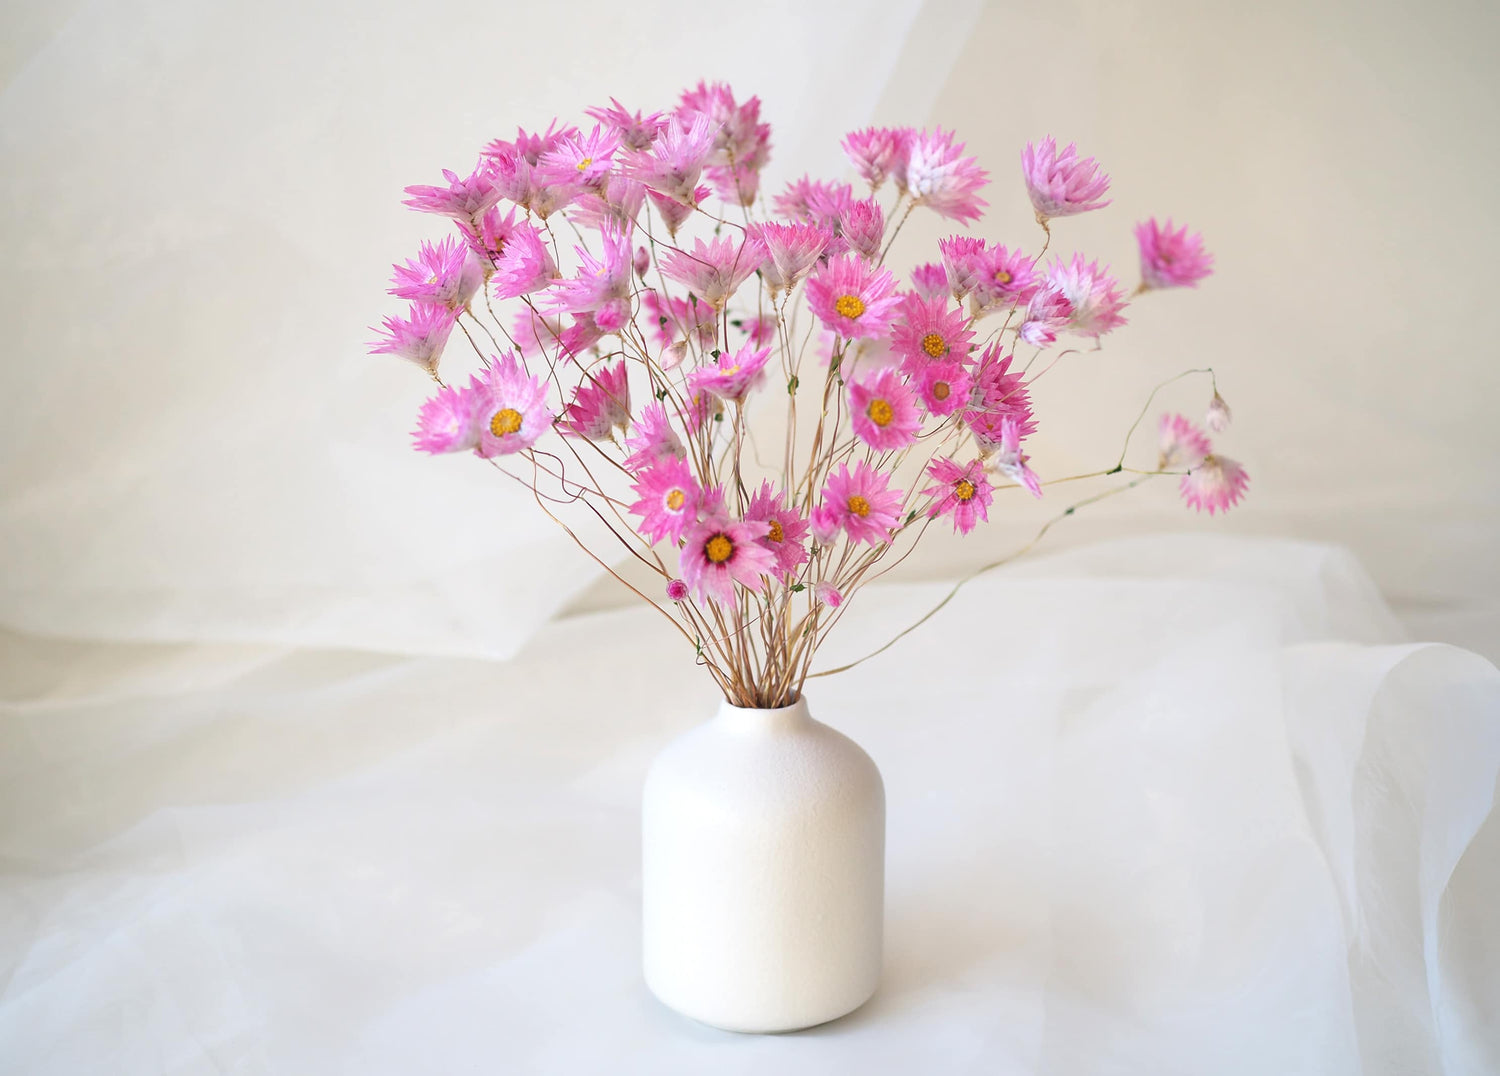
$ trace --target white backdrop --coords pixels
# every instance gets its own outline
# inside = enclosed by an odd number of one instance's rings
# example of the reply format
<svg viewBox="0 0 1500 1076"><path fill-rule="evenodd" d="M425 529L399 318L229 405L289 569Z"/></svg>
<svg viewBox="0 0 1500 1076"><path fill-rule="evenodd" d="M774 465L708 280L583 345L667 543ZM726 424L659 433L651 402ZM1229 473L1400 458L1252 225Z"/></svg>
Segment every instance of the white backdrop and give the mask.
<svg viewBox="0 0 1500 1076"><path fill-rule="evenodd" d="M1113 207L1060 225L1059 245L1100 253L1130 279L1136 218L1168 213L1204 231L1219 269L1199 292L1150 297L1102 353L1066 361L1039 386L1038 467L1054 475L1107 462L1146 387L1170 372L1211 361L1238 418L1223 447L1252 469L1251 501L1224 521L1191 518L1164 487L1074 522L1061 544L1118 532L1203 527L1338 541L1355 549L1416 632L1500 654L1500 434L1490 412L1500 384L1494 337L1484 322L1496 238L1496 76L1486 67L1500 18L1493 6L1108 4L782 3L685 18L679 5L595 5L291 3L217 7L175 0L7 8L0 127L6 197L0 201L0 309L11 332L0 383L0 622L25 631L124 638L278 641L504 655L592 578L591 565L473 460L416 458L406 440L425 383L399 361L364 355L369 326L387 311L386 272L437 224L399 206L401 186L469 165L482 142L619 95L632 108L668 104L679 87L704 75L761 95L776 132L770 186L800 171L839 169L838 134L871 121L955 125L993 173L987 234L1036 243L1015 164L1021 143L1049 132L1077 141L1115 176ZM995 555L1029 534L1035 507L1016 504L1014 515L963 547L936 545L912 569L929 574ZM919 219L899 251L909 260L942 230ZM1187 387L1164 402L1196 412L1204 393Z"/></svg>

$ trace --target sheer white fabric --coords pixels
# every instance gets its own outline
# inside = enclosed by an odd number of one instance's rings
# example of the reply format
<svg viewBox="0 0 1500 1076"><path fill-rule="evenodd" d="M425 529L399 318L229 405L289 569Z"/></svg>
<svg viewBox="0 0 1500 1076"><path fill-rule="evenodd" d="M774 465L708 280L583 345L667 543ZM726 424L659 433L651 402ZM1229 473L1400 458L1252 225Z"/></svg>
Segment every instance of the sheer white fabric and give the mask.
<svg viewBox="0 0 1500 1076"><path fill-rule="evenodd" d="M555 622L509 663L229 646L87 646L9 637L0 682L1 1058L26 1074L529 1072L714 1073L970 1072L1089 1076L1100 1074L1482 1074L1499 1068L1500 826L1493 809L1500 760L1500 672L1455 648L1407 644L1357 562L1338 549L1296 543L1175 538L1117 543L1035 562L973 583L943 613L876 660L810 686L814 713L860 740L883 769L889 798L887 972L877 998L851 1018L801 1034L760 1039L707 1031L656 1005L638 974L638 794L645 766L668 737L712 712L715 700L681 639L649 611L622 611ZM892 586L862 594L829 661L859 655L931 605L943 586Z"/></svg>

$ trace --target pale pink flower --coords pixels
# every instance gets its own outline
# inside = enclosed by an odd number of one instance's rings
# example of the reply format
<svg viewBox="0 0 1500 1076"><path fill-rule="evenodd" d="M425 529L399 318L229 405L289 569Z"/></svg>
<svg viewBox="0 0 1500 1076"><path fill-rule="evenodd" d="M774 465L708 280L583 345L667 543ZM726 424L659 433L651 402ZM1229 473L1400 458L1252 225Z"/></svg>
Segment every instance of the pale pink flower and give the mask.
<svg viewBox="0 0 1500 1076"><path fill-rule="evenodd" d="M578 138L578 130L571 126L558 128L555 120L544 133L534 135L518 129L515 141L494 140L483 151L490 163L490 175L506 197L529 209L532 213L543 219L567 206L583 187L578 177L551 168L548 175L541 174L542 160L569 140Z"/></svg>
<svg viewBox="0 0 1500 1076"><path fill-rule="evenodd" d="M577 313L570 315L573 323L563 330L558 341L559 350L576 360L583 351L596 343L607 331L596 321L592 313Z"/></svg>
<svg viewBox="0 0 1500 1076"><path fill-rule="evenodd" d="M683 444L669 423L664 406L659 402L648 405L631 427L631 435L625 440L625 446L631 453L624 461L625 468L633 474L657 462L666 459L684 459L686 454Z"/></svg>
<svg viewBox="0 0 1500 1076"><path fill-rule="evenodd" d="M552 426L553 416L546 404L547 386L543 379L530 376L515 355L508 353L495 360L481 376L471 378L470 391L480 395L478 407L479 437L475 452L485 458L516 453L531 446Z"/></svg>
<svg viewBox="0 0 1500 1076"><path fill-rule="evenodd" d="M769 481L764 481L744 512L745 522L765 522L769 528L765 536L759 540L764 547L772 552L781 578L789 579L808 558L804 540L809 532L808 522L794 509L787 506L785 495Z"/></svg>
<svg viewBox="0 0 1500 1076"><path fill-rule="evenodd" d="M900 449L915 443L922 421L915 395L896 370L883 369L866 379L848 384L849 406L853 431L860 440L878 451Z"/></svg>
<svg viewBox="0 0 1500 1076"><path fill-rule="evenodd" d="M471 250L493 265L502 253L506 244L517 227L515 208L511 208L503 217L498 207L492 207L483 214L477 225L467 221L459 221L457 226Z"/></svg>
<svg viewBox="0 0 1500 1076"><path fill-rule="evenodd" d="M539 230L530 225L522 225L516 228L496 264L493 279L496 296L503 299L514 298L549 287L557 275L557 269L550 251L542 239Z"/></svg>
<svg viewBox="0 0 1500 1076"><path fill-rule="evenodd" d="M1072 215L1109 205L1109 200L1102 200L1109 187L1109 177L1101 173L1094 158L1079 159L1075 145L1071 143L1059 153L1055 140L1049 135L1038 144L1028 143L1022 153L1023 176L1035 211L1041 220Z"/></svg>
<svg viewBox="0 0 1500 1076"><path fill-rule="evenodd" d="M962 362L967 360L975 334L968 328L968 319L960 310L951 308L945 295L930 300L909 294L902 303L901 314L891 333L891 348L901 359L903 368L914 378L930 363L951 359Z"/></svg>
<svg viewBox="0 0 1500 1076"><path fill-rule="evenodd" d="M978 237L956 235L942 240L938 243L943 265L953 298L962 301L976 285L986 270L985 258L986 242Z"/></svg>
<svg viewBox="0 0 1500 1076"><path fill-rule="evenodd" d="M950 459L935 459L927 469L927 473L936 483L923 491L923 495L934 498L928 510L928 517L934 519L942 515L952 515L955 532L966 535L971 532L977 522L987 521L987 510L993 499L992 488L985 470L984 461L978 458L961 467Z"/></svg>
<svg viewBox="0 0 1500 1076"><path fill-rule="evenodd" d="M650 252L645 246L639 246L634 254L633 267L638 278L643 281L647 275L652 263Z"/></svg>
<svg viewBox="0 0 1500 1076"><path fill-rule="evenodd" d="M914 268L912 275L913 287L921 297L928 300L949 295L950 289L948 273L942 264L927 263Z"/></svg>
<svg viewBox="0 0 1500 1076"><path fill-rule="evenodd" d="M972 387L972 378L960 362L949 359L929 362L921 368L916 379L918 395L929 412L938 418L947 416L968 405Z"/></svg>
<svg viewBox="0 0 1500 1076"><path fill-rule="evenodd" d="M691 194L692 202L684 202L649 189L647 191L651 201L662 217L670 237L675 239L677 231L694 214L696 206L712 192L707 186L700 186Z"/></svg>
<svg viewBox="0 0 1500 1076"><path fill-rule="evenodd" d="M464 309L482 282L482 269L472 252L454 236L446 236L436 244L425 242L421 244L417 258L408 260L404 265L395 265L391 294L414 301L444 306L456 311Z"/></svg>
<svg viewBox="0 0 1500 1076"><path fill-rule="evenodd" d="M648 148L667 124L666 114L658 112L644 115L639 111L631 114L616 98L611 98L611 108L597 107L587 109L586 114L614 129L618 135L622 145L629 150L638 151Z"/></svg>
<svg viewBox="0 0 1500 1076"><path fill-rule="evenodd" d="M1029 302L1019 333L1021 339L1038 348L1048 347L1054 343L1058 334L1067 323L1073 312L1072 303L1060 289L1050 284L1038 289Z"/></svg>
<svg viewBox="0 0 1500 1076"><path fill-rule="evenodd" d="M905 151L895 177L899 191L912 195L916 204L928 207L944 217L961 221L977 220L988 203L975 193L987 182L987 172L978 166L975 158L963 156L964 143L954 143L954 135L939 128L930 133L925 130L910 135L905 141Z"/></svg>
<svg viewBox="0 0 1500 1076"><path fill-rule="evenodd" d="M774 290L789 290L815 265L832 237L832 231L819 225L804 222L790 223L771 222L758 226L754 233L766 244L769 260L765 274L768 286Z"/></svg>
<svg viewBox="0 0 1500 1076"><path fill-rule="evenodd" d="M1028 303L1040 286L1032 259L1019 250L1011 251L1002 245L989 245L974 264L978 272L968 299L977 315L1015 305Z"/></svg>
<svg viewBox="0 0 1500 1076"><path fill-rule="evenodd" d="M889 476L860 460L852 472L846 463L829 476L821 494L821 501L814 514L813 527L822 542L830 540L833 534L843 531L852 543L863 542L876 546L887 542L900 521L899 514L903 499L902 491L889 489Z"/></svg>
<svg viewBox="0 0 1500 1076"><path fill-rule="evenodd" d="M641 497L628 510L643 520L637 530L648 540L654 543L664 540L678 541L687 527L695 521L704 500L704 493L694 476L692 468L682 459L667 457L659 460L642 471L632 489Z"/></svg>
<svg viewBox="0 0 1500 1076"><path fill-rule="evenodd" d="M878 203L873 197L851 203L842 214L840 225L841 234L852 250L866 258L872 260L879 256L884 232L884 216Z"/></svg>
<svg viewBox="0 0 1500 1076"><path fill-rule="evenodd" d="M648 193L645 187L633 179L617 174L610 174L597 187L581 194L575 201L568 216L569 221L577 227L589 227L601 231L620 231L628 235L634 231L635 223Z"/></svg>
<svg viewBox="0 0 1500 1076"><path fill-rule="evenodd" d="M631 401L625 361L621 360L615 367L602 366L591 372L586 372L560 422L561 432L597 442L611 440L617 427L623 434L630 421Z"/></svg>
<svg viewBox="0 0 1500 1076"><path fill-rule="evenodd" d="M765 244L753 236L747 236L741 243L727 236L714 238L707 244L697 238L691 252L673 248L659 255L659 264L663 275L688 287L693 294L719 311L741 283L760 267L767 254Z"/></svg>
<svg viewBox="0 0 1500 1076"><path fill-rule="evenodd" d="M686 583L681 579L673 579L667 584L666 593L668 599L674 602L681 602L685 600L689 597L689 589Z"/></svg>
<svg viewBox="0 0 1500 1076"><path fill-rule="evenodd" d="M1200 511L1206 509L1211 516L1217 511L1227 511L1242 499L1249 482L1248 474L1239 462L1217 455L1207 455L1197 467L1181 478L1180 491L1186 504Z"/></svg>
<svg viewBox="0 0 1500 1076"><path fill-rule="evenodd" d="M1163 414L1158 424L1159 470L1178 469L1193 470L1213 451L1209 438L1182 414Z"/></svg>
<svg viewBox="0 0 1500 1076"><path fill-rule="evenodd" d="M709 421L722 414L722 403L709 392L690 392L684 406L676 408L678 416L689 436L696 436Z"/></svg>
<svg viewBox="0 0 1500 1076"><path fill-rule="evenodd" d="M831 609L837 609L843 602L843 597L839 590L829 583L825 582L819 582L814 587L814 595L817 602Z"/></svg>
<svg viewBox="0 0 1500 1076"><path fill-rule="evenodd" d="M906 144L915 132L910 128L877 128L872 127L848 133L841 143L845 153L858 172L871 186L872 190L879 188L903 162Z"/></svg>
<svg viewBox="0 0 1500 1076"><path fill-rule="evenodd" d="M629 318L632 287L633 259L629 240L621 231L607 230L600 234L602 251L597 258L584 247L574 247L580 266L577 277L557 282L544 298L544 306L549 312L594 313L596 322L606 331L618 330Z"/></svg>
<svg viewBox="0 0 1500 1076"><path fill-rule="evenodd" d="M479 416L480 394L448 386L444 386L420 408L417 428L413 433L414 448L432 454L452 453L476 448L479 437Z"/></svg>
<svg viewBox="0 0 1500 1076"><path fill-rule="evenodd" d="M721 354L716 364L692 370L687 377L687 384L690 390L708 392L721 399L736 401L742 400L763 378L764 369L771 355L771 347L757 349L748 342L732 356L726 353Z"/></svg>
<svg viewBox="0 0 1500 1076"><path fill-rule="evenodd" d="M706 302L694 302L674 296L663 297L660 293L648 290L641 293L641 302L647 318L655 329L658 343L665 348L680 340L693 340L702 351L712 350L717 338L717 319L714 309Z"/></svg>
<svg viewBox="0 0 1500 1076"><path fill-rule="evenodd" d="M856 256L834 258L808 279L806 290L808 303L814 313L830 328L847 338L877 338L885 335L902 300L895 292L895 279L888 270L871 266Z"/></svg>
<svg viewBox="0 0 1500 1076"><path fill-rule="evenodd" d="M613 165L613 157L620 146L620 137L613 128L596 126L588 135L575 134L559 140L539 157L534 173L534 180L546 184L562 185L575 184L595 186L609 174Z"/></svg>
<svg viewBox="0 0 1500 1076"><path fill-rule="evenodd" d="M565 329L560 319L542 315L529 305L523 305L513 313L511 336L518 349L524 357L529 358L546 355L556 348Z"/></svg>
<svg viewBox="0 0 1500 1076"><path fill-rule="evenodd" d="M1080 335L1099 336L1125 324L1126 320L1120 313L1127 304L1116 282L1109 274L1107 267L1101 269L1097 262L1085 262L1081 254L1075 254L1070 262L1054 261L1048 271L1048 282L1063 294L1073 307L1066 328Z"/></svg>
<svg viewBox="0 0 1500 1076"><path fill-rule="evenodd" d="M413 303L410 307L406 318L386 317L383 321L383 337L369 344L371 354L392 354L414 363L435 375L442 351L457 320L457 312L446 307L422 303Z"/></svg>
<svg viewBox="0 0 1500 1076"><path fill-rule="evenodd" d="M759 121L760 100L753 96L742 104L737 103L728 84L700 82L697 87L683 92L677 114L684 116L699 114L709 116L716 128L713 150L707 162L709 178L722 199L736 201L741 205L753 204L759 181L759 172L769 158L770 126Z"/></svg>
<svg viewBox="0 0 1500 1076"><path fill-rule="evenodd" d="M682 577L700 600L713 599L724 605L732 605L735 599L734 584L738 583L754 593L763 588L763 577L776 571L776 557L758 541L769 532L769 524L762 522L736 522L721 518L711 518L688 528L680 557Z"/></svg>
<svg viewBox="0 0 1500 1076"><path fill-rule="evenodd" d="M1211 430L1217 433L1222 432L1228 427L1232 419L1232 414L1226 402L1216 390L1206 413L1206 423Z"/></svg>
<svg viewBox="0 0 1500 1076"><path fill-rule="evenodd" d="M998 470L1038 498L1042 496L1041 482L1027 464L1030 457L1023 453L1021 447L1022 434L1016 419L1012 416L1001 420L999 444L992 460Z"/></svg>
<svg viewBox="0 0 1500 1076"><path fill-rule="evenodd" d="M787 185L784 192L773 199L773 209L777 214L823 226L832 230L837 228L845 211L854 201L853 188L848 183L815 181L805 176Z"/></svg>
<svg viewBox="0 0 1500 1076"><path fill-rule="evenodd" d="M773 344L776 338L778 323L776 316L772 314L764 314L745 319L730 322L748 333L748 342L757 347L767 346Z"/></svg>
<svg viewBox="0 0 1500 1076"><path fill-rule="evenodd" d="M1212 273L1213 256L1204 249L1202 235L1190 232L1185 225L1174 230L1170 218L1163 227L1153 218L1137 225L1135 231L1140 253L1142 281L1144 287L1154 289L1185 286L1192 287Z"/></svg>
<svg viewBox="0 0 1500 1076"><path fill-rule="evenodd" d="M441 214L463 221L473 222L499 201L501 195L487 169L481 166L465 178L445 169L443 174L448 186L433 186L415 185L406 187L404 192L411 196L402 203L419 211Z"/></svg>
<svg viewBox="0 0 1500 1076"><path fill-rule="evenodd" d="M698 197L695 192L704 164L713 151L717 132L713 119L700 113L687 121L673 117L648 147L625 154L621 163L622 172L645 185L652 192L688 206L697 205Z"/></svg>

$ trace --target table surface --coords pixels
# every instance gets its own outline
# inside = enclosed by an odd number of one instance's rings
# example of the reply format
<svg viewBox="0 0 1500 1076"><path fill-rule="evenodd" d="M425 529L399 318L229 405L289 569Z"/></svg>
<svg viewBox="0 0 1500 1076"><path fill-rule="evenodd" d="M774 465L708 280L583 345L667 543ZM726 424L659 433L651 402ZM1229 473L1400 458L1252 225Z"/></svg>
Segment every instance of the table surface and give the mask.
<svg viewBox="0 0 1500 1076"><path fill-rule="evenodd" d="M0 659L0 1070L22 1073L870 1073L1474 1073L1499 1071L1500 941L1500 823L1492 817L1500 755L1500 673L1474 654L1407 642L1355 561L1339 549L1287 542L1172 537L1117 542L1035 562L973 583L938 617L875 660L810 686L813 714L857 739L883 769L888 801L886 972L876 998L848 1018L794 1035L745 1037L701 1027L659 1006L639 976L639 789L650 758L675 734L712 714L716 699L669 628L644 609L554 622L511 663L217 645L105 646L5 636ZM945 584L886 586L861 595L829 660L864 652L933 604Z"/></svg>

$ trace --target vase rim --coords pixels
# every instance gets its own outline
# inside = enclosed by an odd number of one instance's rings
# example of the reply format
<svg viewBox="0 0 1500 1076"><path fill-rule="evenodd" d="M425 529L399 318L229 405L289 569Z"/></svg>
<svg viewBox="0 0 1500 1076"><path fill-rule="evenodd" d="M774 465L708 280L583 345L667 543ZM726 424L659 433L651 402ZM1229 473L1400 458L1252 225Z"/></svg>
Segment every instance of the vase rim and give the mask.
<svg viewBox="0 0 1500 1076"><path fill-rule="evenodd" d="M807 704L805 694L799 694L792 702L780 707L740 707L724 699L721 703L721 712L749 715L753 714L770 715L784 714L800 708L805 709Z"/></svg>

